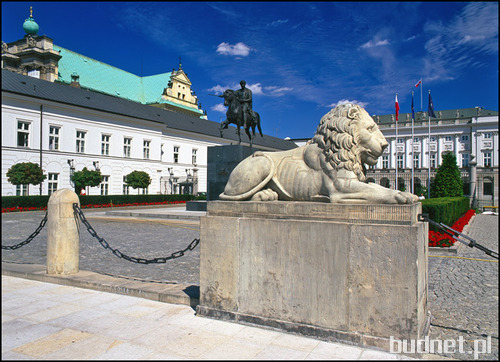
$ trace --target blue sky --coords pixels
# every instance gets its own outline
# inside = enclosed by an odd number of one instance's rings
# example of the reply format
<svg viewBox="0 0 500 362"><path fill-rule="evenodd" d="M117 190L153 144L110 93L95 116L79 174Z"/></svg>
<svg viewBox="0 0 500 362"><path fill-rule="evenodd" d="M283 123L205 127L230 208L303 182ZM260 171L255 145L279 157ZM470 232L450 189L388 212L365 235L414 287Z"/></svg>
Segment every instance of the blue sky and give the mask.
<svg viewBox="0 0 500 362"><path fill-rule="evenodd" d="M225 119L225 110L219 98L207 96L228 88L238 89L240 80L244 79L252 90L254 110L260 113L264 133L279 137L312 138L321 117L340 102L352 101L361 105L371 114L394 114L394 99L397 92L402 113L410 112L411 92L415 90L415 110L427 109L428 89L432 92L435 110L466 108L478 106L498 111L498 2L196 2L2 2L2 41L10 42L24 37L22 24L29 15L29 6L33 6L33 16L40 28L39 34L49 36L58 45L138 75L149 75L167 72L178 67L179 57L198 97L210 120L219 122ZM420 88L414 87L420 78L423 83L423 103Z"/></svg>

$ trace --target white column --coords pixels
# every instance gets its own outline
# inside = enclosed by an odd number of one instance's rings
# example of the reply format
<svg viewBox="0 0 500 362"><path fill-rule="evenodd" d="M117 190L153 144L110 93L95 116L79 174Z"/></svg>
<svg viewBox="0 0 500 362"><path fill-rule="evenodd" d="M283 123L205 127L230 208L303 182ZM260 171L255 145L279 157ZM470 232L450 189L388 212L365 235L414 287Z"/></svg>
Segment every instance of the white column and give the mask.
<svg viewBox="0 0 500 362"><path fill-rule="evenodd" d="M459 166L460 168L461 162L459 150L459 134L453 134L454 140L454 152L456 157L457 163Z"/></svg>
<svg viewBox="0 0 500 362"><path fill-rule="evenodd" d="M497 155L499 151L498 144L498 131L493 131L492 134L492 166L494 167L499 165L498 163L498 159Z"/></svg>

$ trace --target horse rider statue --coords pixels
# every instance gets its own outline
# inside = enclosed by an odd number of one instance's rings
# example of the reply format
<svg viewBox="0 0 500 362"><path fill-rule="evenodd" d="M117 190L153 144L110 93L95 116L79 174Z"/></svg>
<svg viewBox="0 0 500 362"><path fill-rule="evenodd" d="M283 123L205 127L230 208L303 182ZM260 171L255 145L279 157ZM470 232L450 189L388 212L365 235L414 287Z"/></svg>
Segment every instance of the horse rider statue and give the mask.
<svg viewBox="0 0 500 362"><path fill-rule="evenodd" d="M254 117L252 105L252 93L250 89L246 88L246 81L241 79L240 83L241 89L235 91L235 93L242 106L243 110L243 128L246 129L249 124L249 120L252 121Z"/></svg>
<svg viewBox="0 0 500 362"><path fill-rule="evenodd" d="M250 140L250 145L252 145L256 126L262 138L263 134L260 124L260 115L252 110L252 93L250 89L246 88L246 83L243 79L240 83L242 89L236 90L226 89L222 95L209 94L211 95L224 98L224 105L228 107L226 114L226 120L221 123L220 129L221 137L223 137L222 129L227 129L229 124L235 124L237 127L237 132L240 145L241 141L240 132L240 127L243 127Z"/></svg>

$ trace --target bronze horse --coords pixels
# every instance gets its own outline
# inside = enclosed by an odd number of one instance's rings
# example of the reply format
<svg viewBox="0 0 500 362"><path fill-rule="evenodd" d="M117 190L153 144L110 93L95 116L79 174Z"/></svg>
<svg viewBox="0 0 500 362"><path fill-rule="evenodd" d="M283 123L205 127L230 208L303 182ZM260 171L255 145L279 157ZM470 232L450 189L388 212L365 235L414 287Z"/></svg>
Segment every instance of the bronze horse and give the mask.
<svg viewBox="0 0 500 362"><path fill-rule="evenodd" d="M234 91L230 89L224 91L223 95L219 96L224 98L224 105L228 107L226 114L226 120L222 121L220 127L220 134L223 138L223 129L227 129L229 124L235 124L237 127L237 132L239 140L239 144L241 144L240 127L243 126L244 121L243 114L243 110L241 105ZM250 141L251 146L255 137L255 128L257 127L262 138L263 135L260 124L260 115L256 112L252 111L253 115L250 121L245 128L245 131L248 136ZM252 128L252 133L250 133L250 128Z"/></svg>

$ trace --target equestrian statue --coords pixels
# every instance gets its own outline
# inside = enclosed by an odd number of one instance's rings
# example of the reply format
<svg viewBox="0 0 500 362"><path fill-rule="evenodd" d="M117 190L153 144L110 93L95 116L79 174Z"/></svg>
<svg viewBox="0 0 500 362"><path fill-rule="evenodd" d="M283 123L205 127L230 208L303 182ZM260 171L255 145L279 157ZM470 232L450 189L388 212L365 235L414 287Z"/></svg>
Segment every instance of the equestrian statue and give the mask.
<svg viewBox="0 0 500 362"><path fill-rule="evenodd" d="M252 93L250 89L246 88L246 83L243 79L240 83L241 89L235 91L230 89L226 89L222 95L216 95L219 97L224 98L224 105L228 107L226 114L226 120L222 121L220 127L220 134L223 138L223 129L227 129L229 124L233 124L237 126L237 132L239 140L239 144L241 144L240 127L243 127L250 140L250 147L253 143L253 139L255 138L255 128L257 128L262 138L263 136L260 123L260 114L252 110ZM250 131L252 128L252 134Z"/></svg>

